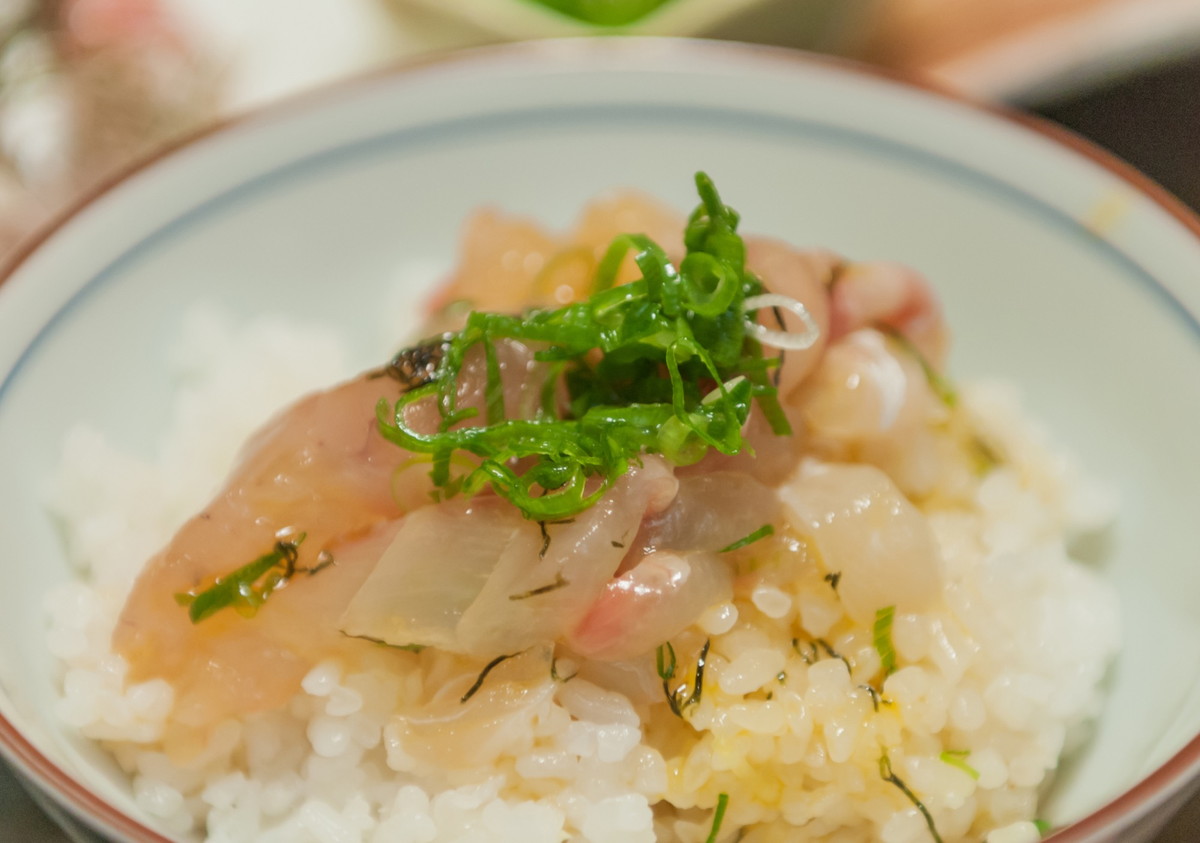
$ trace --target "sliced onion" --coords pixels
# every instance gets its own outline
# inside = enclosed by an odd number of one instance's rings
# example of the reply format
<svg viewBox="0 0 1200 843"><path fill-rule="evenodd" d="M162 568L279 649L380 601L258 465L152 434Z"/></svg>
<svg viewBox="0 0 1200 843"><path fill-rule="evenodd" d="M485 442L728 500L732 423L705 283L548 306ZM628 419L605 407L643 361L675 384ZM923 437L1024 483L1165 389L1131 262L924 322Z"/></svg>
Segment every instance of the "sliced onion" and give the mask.
<svg viewBox="0 0 1200 843"><path fill-rule="evenodd" d="M419 509L410 514L340 618L339 628L348 635L372 639L396 646L431 646L462 653L458 632L459 620L480 594L504 553L535 557L541 540L536 526L524 520L507 502L493 497L482 496L468 502L453 501Z"/></svg>
<svg viewBox="0 0 1200 843"><path fill-rule="evenodd" d="M346 634L380 641L396 646L426 646L486 658L562 638L581 619L615 573L632 544L645 513L667 505L678 486L669 468L659 458L645 457L642 466L631 469L601 501L572 520L540 526L523 518L508 502L485 494L468 502L452 501L414 511L407 519L341 617L340 627Z"/></svg>
<svg viewBox="0 0 1200 843"><path fill-rule="evenodd" d="M794 314L802 321L804 328L803 332L794 332L771 329L752 320L747 319L747 331L763 345L788 350L804 350L814 345L820 337L820 329L805 304L791 297L773 293L767 293L746 298L743 302L743 312L767 308L782 308Z"/></svg>
<svg viewBox="0 0 1200 843"><path fill-rule="evenodd" d="M541 641L559 639L580 620L614 573L630 548L646 511L659 503L664 494L674 494L676 483L668 467L659 459L646 456L641 467L631 468L602 500L567 523L545 525L548 542L544 554L515 543L501 555L490 578L473 603L463 613L458 628L458 641L464 652L480 655L516 651Z"/></svg>

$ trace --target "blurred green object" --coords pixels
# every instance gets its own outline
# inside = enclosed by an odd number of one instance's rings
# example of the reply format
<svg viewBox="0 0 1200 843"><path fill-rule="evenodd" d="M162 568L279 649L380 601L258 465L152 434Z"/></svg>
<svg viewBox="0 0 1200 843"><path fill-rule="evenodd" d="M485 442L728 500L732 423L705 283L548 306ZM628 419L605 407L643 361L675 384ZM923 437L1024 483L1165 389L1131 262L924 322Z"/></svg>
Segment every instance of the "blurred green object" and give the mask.
<svg viewBox="0 0 1200 843"><path fill-rule="evenodd" d="M433 31L440 46L469 46L500 41L613 34L701 37L785 46L852 56L875 25L876 14L886 0L387 0L401 17L404 32Z"/></svg>
<svg viewBox="0 0 1200 843"><path fill-rule="evenodd" d="M634 23L673 0L528 0L533 3L547 7L562 14L584 22L600 26L626 26Z"/></svg>

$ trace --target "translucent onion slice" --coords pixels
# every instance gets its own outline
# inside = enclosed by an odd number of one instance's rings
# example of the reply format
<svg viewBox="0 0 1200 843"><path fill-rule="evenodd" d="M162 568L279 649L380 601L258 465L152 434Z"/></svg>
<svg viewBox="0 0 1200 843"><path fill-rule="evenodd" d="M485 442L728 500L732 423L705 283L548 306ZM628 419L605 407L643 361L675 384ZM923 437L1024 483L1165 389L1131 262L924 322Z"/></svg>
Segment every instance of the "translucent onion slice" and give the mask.
<svg viewBox="0 0 1200 843"><path fill-rule="evenodd" d="M348 635L376 640L395 646L431 646L462 653L457 626L464 613L478 597L504 553L535 557L541 541L537 526L524 520L506 501L484 495L470 501L452 501L419 509L410 514L342 615L338 628Z"/></svg>
<svg viewBox="0 0 1200 843"><path fill-rule="evenodd" d="M820 328L803 302L788 296L772 293L766 293L746 298L743 302L743 310L747 312L765 308L782 308L796 315L804 325L803 332L793 332L771 329L747 318L747 331L763 345L788 350L805 350L816 343L820 335Z"/></svg>
<svg viewBox="0 0 1200 843"><path fill-rule="evenodd" d="M619 567L646 513L667 505L678 486L669 468L659 458L645 457L642 466L631 468L601 501L572 520L540 524L524 519L518 510L503 499L483 494L467 502L453 500L412 512L342 615L340 627L344 633L402 647L425 646L484 658L521 651L533 645L560 639L577 624Z"/></svg>
<svg viewBox="0 0 1200 843"><path fill-rule="evenodd" d="M475 601L463 612L458 629L458 642L464 652L482 655L519 650L538 642L559 639L580 620L620 566L648 509L675 494L676 482L668 467L659 458L645 457L643 466L631 468L599 503L564 523L545 523L544 553L516 543L502 553L491 576Z"/></svg>

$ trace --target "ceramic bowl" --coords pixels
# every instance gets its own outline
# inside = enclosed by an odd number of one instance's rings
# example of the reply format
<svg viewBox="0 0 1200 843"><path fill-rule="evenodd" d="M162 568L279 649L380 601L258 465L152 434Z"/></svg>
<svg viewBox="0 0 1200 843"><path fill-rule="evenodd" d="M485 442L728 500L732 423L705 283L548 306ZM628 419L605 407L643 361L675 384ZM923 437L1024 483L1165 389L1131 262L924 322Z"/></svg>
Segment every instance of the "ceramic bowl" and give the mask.
<svg viewBox="0 0 1200 843"><path fill-rule="evenodd" d="M635 40L551 42L464 53L363 80L221 127L140 168L81 206L17 259L0 288L0 573L0 752L62 809L117 840L162 840L135 805L127 782L94 746L72 734L54 716L58 673L45 645L44 594L72 575L39 491L54 468L66 429L81 417L133 452L150 453L170 403L164 354L189 303L205 298L241 315L275 312L353 329L407 267L447 265L454 257L461 220L483 203L565 225L587 199L613 186L636 186L688 209L693 171L708 170L751 229L863 258L897 259L921 269L942 294L955 335L953 374L1001 376L1020 383L1030 410L1087 465L1119 487L1123 502L1105 572L1120 590L1125 638L1092 739L1059 774L1042 810L1062 841L1138 840L1149 835L1200 773L1200 521L1195 512L1200 476L1200 224L1160 190L1120 164L1068 136L856 68L786 52L703 43Z"/></svg>

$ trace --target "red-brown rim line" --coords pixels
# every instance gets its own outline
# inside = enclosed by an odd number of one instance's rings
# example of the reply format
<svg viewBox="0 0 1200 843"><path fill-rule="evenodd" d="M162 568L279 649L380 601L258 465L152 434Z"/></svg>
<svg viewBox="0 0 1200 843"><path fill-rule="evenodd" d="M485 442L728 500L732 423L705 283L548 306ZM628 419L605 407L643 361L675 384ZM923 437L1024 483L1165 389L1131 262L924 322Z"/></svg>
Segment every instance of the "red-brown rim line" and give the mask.
<svg viewBox="0 0 1200 843"><path fill-rule="evenodd" d="M116 832L137 843L175 843L121 811L84 786L41 753L4 716L0 714L0 738L11 756L21 762L17 772L24 776L33 775L35 786L50 785L57 788L54 792L47 791L48 796L77 819L81 819L90 829L97 820L103 825L99 830L103 833Z"/></svg>
<svg viewBox="0 0 1200 843"><path fill-rule="evenodd" d="M640 44L669 50L729 52L742 57L749 55L790 65L817 65L913 88L973 110L1014 123L1073 151L1123 180L1170 215L1200 240L1200 217L1165 188L1113 154L1061 126L1004 105L982 102L933 80L849 60L778 47L688 38L639 37L633 38L606 37L601 39L580 38L512 43L433 53L411 58L348 79L331 82L245 113L219 118L207 126L167 144L155 152L108 177L79 196L15 248L0 266L0 285L4 284L47 240L97 200L160 161L207 138L255 121L309 108L349 88L421 70L528 52L552 55L569 41L570 49L608 51ZM103 822L107 830L129 835L139 843L169 843L173 842L98 797L40 752L1 714L0 740L28 773L56 789L50 795L76 815ZM1046 838L1061 843L1084 843L1090 835L1103 832L1121 818L1147 812L1185 786L1184 774L1200 764L1200 738L1199 734L1150 775L1097 810Z"/></svg>

